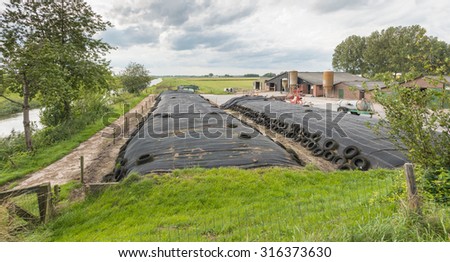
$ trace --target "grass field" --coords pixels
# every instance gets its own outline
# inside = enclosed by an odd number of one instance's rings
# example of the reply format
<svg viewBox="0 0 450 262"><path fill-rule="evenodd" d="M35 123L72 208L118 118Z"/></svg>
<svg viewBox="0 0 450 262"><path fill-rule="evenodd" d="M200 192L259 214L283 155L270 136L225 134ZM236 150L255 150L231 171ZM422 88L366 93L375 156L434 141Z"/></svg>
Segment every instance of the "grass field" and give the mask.
<svg viewBox="0 0 450 262"><path fill-rule="evenodd" d="M403 177L400 171L373 170L368 172L341 172L325 173L313 170L292 170L280 168L245 170L230 168L210 169L192 169L177 171L170 175L141 177L134 174L116 187L108 189L104 193L89 197L84 201L62 209L57 217L50 223L37 229L34 233L23 236L26 241L449 241L450 223L448 219L450 214L449 210L442 209L438 212L432 211L432 217L419 221L408 217L401 209L399 203L399 179Z"/></svg>
<svg viewBox="0 0 450 262"><path fill-rule="evenodd" d="M253 89L253 83L257 78L164 78L162 82L157 86L152 89L154 90L163 89L171 87L175 88L180 85L196 85L200 88L198 92L204 94L226 94L223 88L235 88L238 92L242 92L249 91Z"/></svg>

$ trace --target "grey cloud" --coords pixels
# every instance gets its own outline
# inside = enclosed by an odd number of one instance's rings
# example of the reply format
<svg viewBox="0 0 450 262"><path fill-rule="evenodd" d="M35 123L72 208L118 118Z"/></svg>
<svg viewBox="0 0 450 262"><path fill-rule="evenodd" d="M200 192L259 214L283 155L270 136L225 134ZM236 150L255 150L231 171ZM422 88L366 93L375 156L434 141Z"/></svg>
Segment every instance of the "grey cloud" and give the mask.
<svg viewBox="0 0 450 262"><path fill-rule="evenodd" d="M157 0L150 3L149 7L153 16L165 19L166 24L169 25L178 26L183 24L189 20L190 15L192 15L194 11L200 9L196 4L191 1L186 0L174 1L161 0Z"/></svg>
<svg viewBox="0 0 450 262"><path fill-rule="evenodd" d="M235 12L224 12L220 10L217 11L219 12L213 12L208 16L204 22L206 24L211 26L216 25L221 25L230 24L245 18L251 15L255 12L256 8L253 6L246 6L248 7L244 7L240 10L236 10Z"/></svg>
<svg viewBox="0 0 450 262"><path fill-rule="evenodd" d="M353 10L370 7L369 6L382 4L386 0L321 0L319 1L314 1L312 4L312 9L317 12L320 13L330 13L342 10L346 10L348 9Z"/></svg>
<svg viewBox="0 0 450 262"><path fill-rule="evenodd" d="M112 28L102 33L101 36L104 40L114 46L125 47L129 47L134 45L143 44L153 44L158 42L159 38L159 32L155 29L150 26L147 27L143 26L131 26L124 29L120 29Z"/></svg>
<svg viewBox="0 0 450 262"><path fill-rule="evenodd" d="M159 0L145 1L141 0L136 2L132 5L127 2L121 2L120 5L116 6L111 9L111 16L118 17L122 23L134 23L142 21L150 22L153 21L157 21L162 23L166 26L178 26L182 25L188 21L191 15L195 15L196 12L200 12L205 8L209 6L208 4L203 5L199 5L194 2L187 0L170 1L164 0Z"/></svg>
<svg viewBox="0 0 450 262"><path fill-rule="evenodd" d="M186 50L200 48L217 48L223 46L229 42L233 37L231 34L225 33L216 32L212 33L208 33L204 32L204 33L197 32L197 33L192 32L190 33L185 33L177 37L173 40L172 45L173 49L178 50Z"/></svg>

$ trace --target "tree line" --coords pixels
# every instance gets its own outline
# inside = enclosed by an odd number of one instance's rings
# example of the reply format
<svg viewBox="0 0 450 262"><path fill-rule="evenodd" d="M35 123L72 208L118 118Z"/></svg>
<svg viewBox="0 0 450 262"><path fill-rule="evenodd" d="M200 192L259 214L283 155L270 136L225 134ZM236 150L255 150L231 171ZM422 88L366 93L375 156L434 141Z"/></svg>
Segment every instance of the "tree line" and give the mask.
<svg viewBox="0 0 450 262"><path fill-rule="evenodd" d="M405 74L411 72L422 75L435 74L446 75L450 73L450 45L442 41L435 37L426 35L426 29L418 25L404 27L400 26L396 27L391 27L378 31L373 32L368 36L363 36L353 35L348 37L335 47L332 63L334 69L343 71L368 77L373 77L378 74L391 73L395 75Z"/></svg>

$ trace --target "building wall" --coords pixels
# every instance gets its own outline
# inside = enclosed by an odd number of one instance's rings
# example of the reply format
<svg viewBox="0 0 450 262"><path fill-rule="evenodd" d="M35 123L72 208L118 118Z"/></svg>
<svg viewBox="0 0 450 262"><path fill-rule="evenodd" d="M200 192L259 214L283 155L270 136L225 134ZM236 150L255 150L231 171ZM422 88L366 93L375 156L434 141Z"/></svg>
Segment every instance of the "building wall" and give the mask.
<svg viewBox="0 0 450 262"><path fill-rule="evenodd" d="M419 78L402 84L402 86L413 87L418 86L422 88L443 88L443 84L441 83L439 83L435 84L424 78Z"/></svg>
<svg viewBox="0 0 450 262"><path fill-rule="evenodd" d="M333 98L339 98L339 93L343 91L343 95L344 95L342 99L349 100L359 100L360 98L360 90L358 89L352 88L342 83L339 83L333 87L328 97ZM368 99L372 97L371 92L366 91L364 95L365 98Z"/></svg>
<svg viewBox="0 0 450 262"><path fill-rule="evenodd" d="M267 85L269 86L269 89L271 85L275 85L275 90L273 91L281 91L283 87L282 86L282 79L284 78L288 78L288 73L286 72L284 73L279 75L267 81Z"/></svg>
<svg viewBox="0 0 450 262"><path fill-rule="evenodd" d="M314 97L323 97L324 95L324 89L322 85L313 85L312 88L313 88L312 93Z"/></svg>

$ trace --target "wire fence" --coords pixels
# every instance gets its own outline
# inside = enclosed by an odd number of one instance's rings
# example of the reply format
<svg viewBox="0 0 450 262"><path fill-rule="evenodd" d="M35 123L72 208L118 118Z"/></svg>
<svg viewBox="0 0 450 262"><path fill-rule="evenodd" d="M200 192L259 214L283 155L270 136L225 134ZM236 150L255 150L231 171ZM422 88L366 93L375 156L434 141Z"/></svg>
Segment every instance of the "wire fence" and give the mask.
<svg viewBox="0 0 450 262"><path fill-rule="evenodd" d="M309 187L304 189L299 186L298 191L286 195L281 192L273 192L280 195L278 201L268 204L263 201L236 203L235 207L218 207L207 210L178 210L162 219L149 219L149 224L144 223L127 229L118 225L120 233L108 236L101 232L92 234L90 241L135 241L168 242L201 241L326 241L350 241L361 227L374 221L390 217L397 209L399 205L395 195L398 190L399 184L398 179L391 177L383 179L370 177L366 180L356 179L344 184L337 184L333 186L318 184L313 188Z"/></svg>

